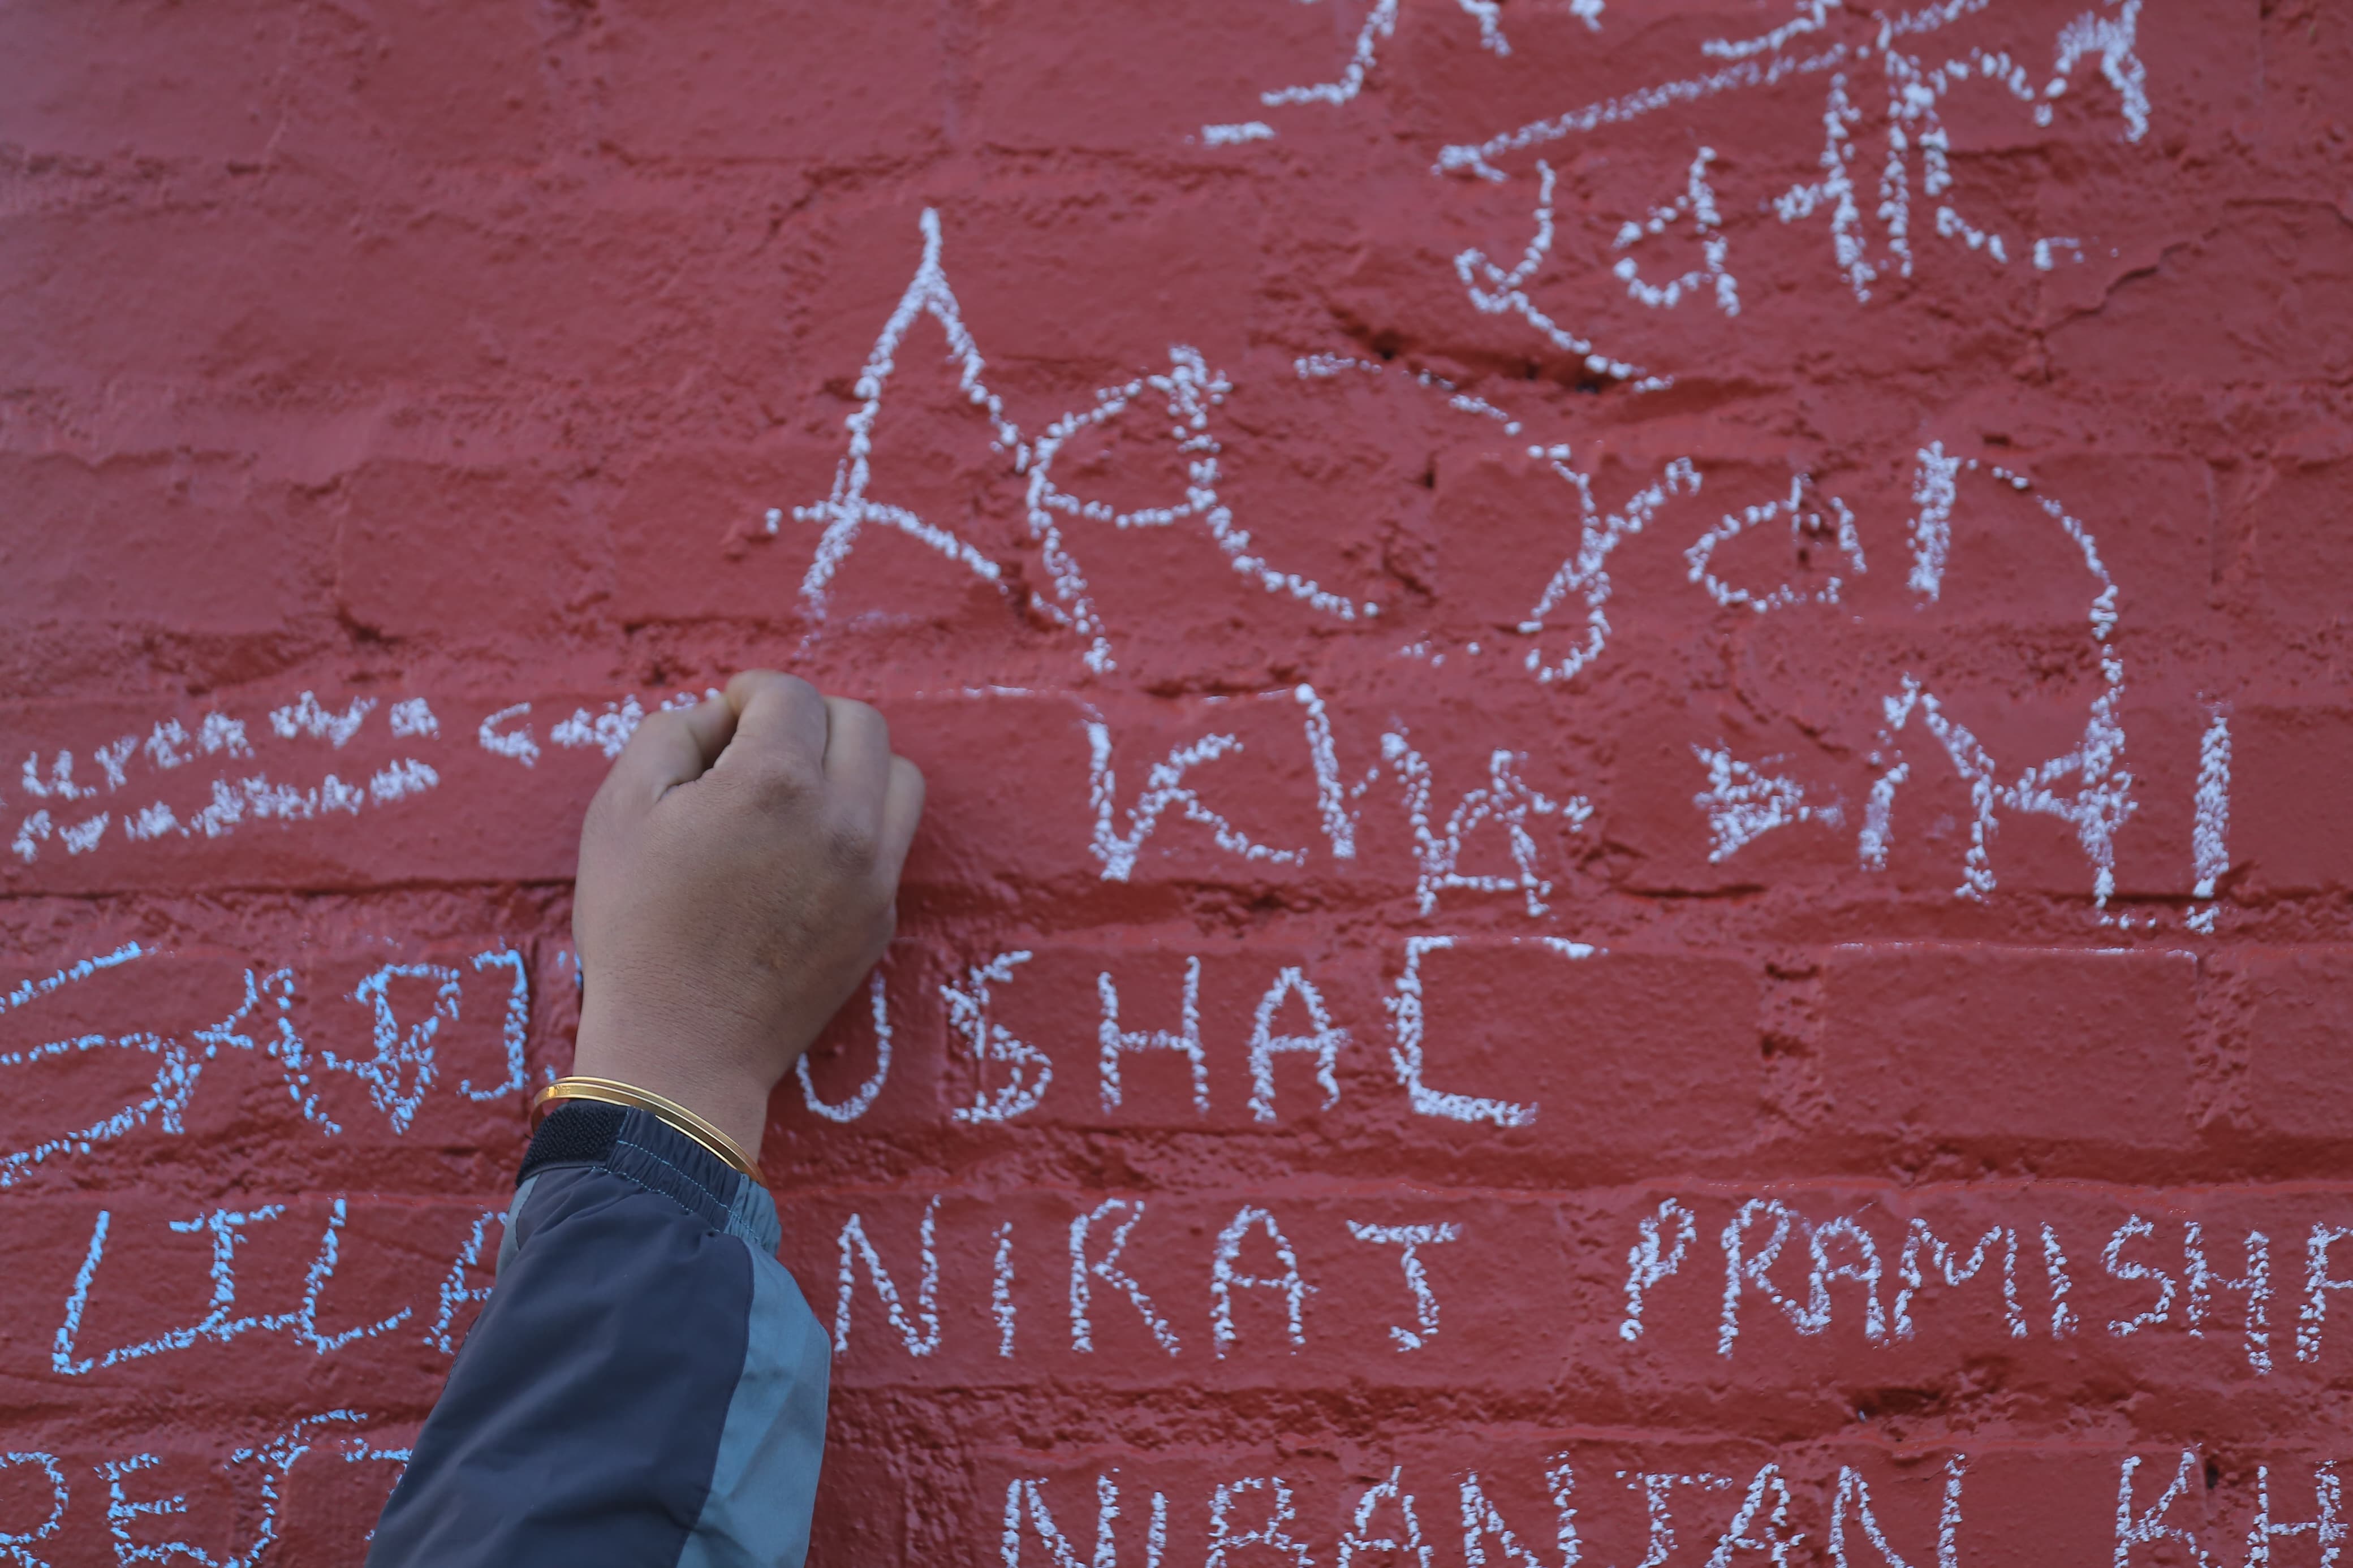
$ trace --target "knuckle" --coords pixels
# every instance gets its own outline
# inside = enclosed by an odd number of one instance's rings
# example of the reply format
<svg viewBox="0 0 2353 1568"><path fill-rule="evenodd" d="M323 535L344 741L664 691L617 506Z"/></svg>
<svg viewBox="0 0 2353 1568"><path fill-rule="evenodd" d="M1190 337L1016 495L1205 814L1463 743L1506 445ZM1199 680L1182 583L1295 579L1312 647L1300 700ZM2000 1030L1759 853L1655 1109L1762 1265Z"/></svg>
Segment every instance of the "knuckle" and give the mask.
<svg viewBox="0 0 2353 1568"><path fill-rule="evenodd" d="M653 765L662 753L674 744L680 734L679 721L674 715L656 715L640 721L616 755L611 771L642 765Z"/></svg>
<svg viewBox="0 0 2353 1568"><path fill-rule="evenodd" d="M745 672L741 678L747 685L768 691L789 701L805 701L820 699L817 689L807 681L798 677L776 670L762 668Z"/></svg>
<svg viewBox="0 0 2353 1568"><path fill-rule="evenodd" d="M678 711L659 710L641 718L631 733L628 744L632 745L659 742L664 735L683 727L684 716Z"/></svg>

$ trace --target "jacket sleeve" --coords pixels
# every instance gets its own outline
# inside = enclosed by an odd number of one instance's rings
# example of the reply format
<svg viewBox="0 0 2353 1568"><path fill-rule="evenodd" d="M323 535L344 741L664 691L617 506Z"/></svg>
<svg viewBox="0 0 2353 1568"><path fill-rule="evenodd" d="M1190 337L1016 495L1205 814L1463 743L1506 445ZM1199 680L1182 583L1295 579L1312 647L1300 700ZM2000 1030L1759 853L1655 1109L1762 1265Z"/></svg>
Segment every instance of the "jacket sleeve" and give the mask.
<svg viewBox="0 0 2353 1568"><path fill-rule="evenodd" d="M818 1324L775 1254L781 1234L772 1198L695 1142L645 1111L574 1100L545 1119L526 1154L499 1258L496 1287L463 1345L374 1535L368 1568L748 1568L804 1563L823 1435L829 1351Z"/></svg>

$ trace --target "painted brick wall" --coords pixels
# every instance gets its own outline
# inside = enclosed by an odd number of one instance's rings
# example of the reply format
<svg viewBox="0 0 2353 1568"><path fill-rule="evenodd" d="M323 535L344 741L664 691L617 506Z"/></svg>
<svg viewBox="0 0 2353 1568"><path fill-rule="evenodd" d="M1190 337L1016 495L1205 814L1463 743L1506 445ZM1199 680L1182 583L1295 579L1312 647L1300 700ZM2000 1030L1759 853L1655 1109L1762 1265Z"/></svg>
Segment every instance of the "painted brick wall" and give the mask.
<svg viewBox="0 0 2353 1568"><path fill-rule="evenodd" d="M578 811L639 715L762 662L878 701L933 784L892 958L771 1113L786 1258L838 1346L819 1562L1138 1565L2320 1563L2338 1550L2353 1373L2353 843L2348 482L2353 472L2353 46L2317 1L1960 0L1873 14L1832 0L1175 0L1171 5L27 0L0 12L0 1557L20 1564L350 1563L483 1292L531 1089L568 1059L568 884Z"/></svg>

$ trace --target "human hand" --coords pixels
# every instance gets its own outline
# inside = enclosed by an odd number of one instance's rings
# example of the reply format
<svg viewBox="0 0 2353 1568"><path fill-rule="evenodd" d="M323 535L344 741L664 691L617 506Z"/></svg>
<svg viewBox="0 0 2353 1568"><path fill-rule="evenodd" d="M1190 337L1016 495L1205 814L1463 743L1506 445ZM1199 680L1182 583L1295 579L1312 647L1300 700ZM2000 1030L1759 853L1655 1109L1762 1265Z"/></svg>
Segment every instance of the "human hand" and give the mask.
<svg viewBox="0 0 2353 1568"><path fill-rule="evenodd" d="M887 724L877 710L776 671L747 670L730 679L723 698L643 720L589 805L582 833L572 928L586 984L574 1071L619 1080L684 1104L757 1155L770 1092L877 961L893 931L898 876L922 809L925 783L913 763L891 752Z"/></svg>

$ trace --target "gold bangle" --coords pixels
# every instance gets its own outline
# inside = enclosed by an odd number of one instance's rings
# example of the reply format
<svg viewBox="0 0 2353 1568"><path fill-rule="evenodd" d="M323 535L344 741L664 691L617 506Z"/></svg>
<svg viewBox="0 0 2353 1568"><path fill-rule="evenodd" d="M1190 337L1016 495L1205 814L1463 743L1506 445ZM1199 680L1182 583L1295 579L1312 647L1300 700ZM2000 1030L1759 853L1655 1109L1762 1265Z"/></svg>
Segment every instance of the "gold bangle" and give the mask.
<svg viewBox="0 0 2353 1568"><path fill-rule="evenodd" d="M586 1076L564 1077L539 1092L533 1103L534 1131L553 1103L567 1100L586 1100L645 1110L701 1144L750 1181L765 1185L755 1162L730 1137L708 1121L665 1097L617 1080Z"/></svg>

